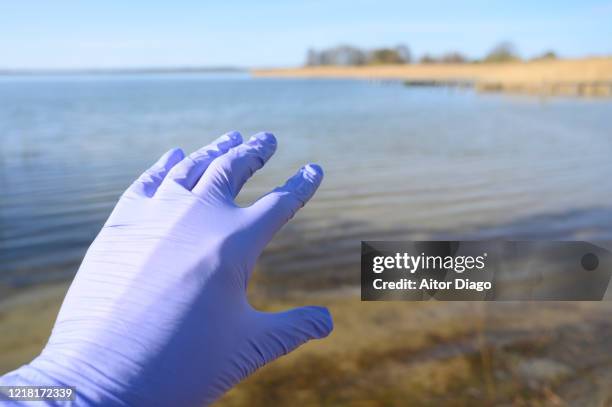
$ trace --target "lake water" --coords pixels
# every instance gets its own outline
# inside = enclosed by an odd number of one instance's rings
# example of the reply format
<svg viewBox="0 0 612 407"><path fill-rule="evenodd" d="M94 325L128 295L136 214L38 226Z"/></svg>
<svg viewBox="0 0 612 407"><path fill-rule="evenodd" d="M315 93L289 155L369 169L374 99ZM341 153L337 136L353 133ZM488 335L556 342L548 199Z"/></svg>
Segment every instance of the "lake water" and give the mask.
<svg viewBox="0 0 612 407"><path fill-rule="evenodd" d="M376 83L348 80L253 79L246 75L190 75L0 77L0 285L9 288L36 282L69 277L125 187L163 152L176 145L189 152L233 128L247 136L262 129L274 132L280 143L275 157L252 180L239 197L245 204L277 185L305 162L318 162L326 171L325 181L315 198L277 238L263 257L261 267L270 273L300 273L335 272L350 279L358 274L360 240L437 238L451 236L478 238L579 239L612 239L612 100L556 99L477 94L469 90L406 87L399 83Z"/></svg>

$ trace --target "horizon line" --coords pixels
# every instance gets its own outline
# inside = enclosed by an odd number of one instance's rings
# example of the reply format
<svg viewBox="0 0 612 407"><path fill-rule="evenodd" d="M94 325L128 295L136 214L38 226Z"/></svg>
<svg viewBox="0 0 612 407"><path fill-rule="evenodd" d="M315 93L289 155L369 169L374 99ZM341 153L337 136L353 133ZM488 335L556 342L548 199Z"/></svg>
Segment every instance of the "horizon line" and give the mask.
<svg viewBox="0 0 612 407"><path fill-rule="evenodd" d="M248 72L251 68L236 66L225 65L217 66L182 66L161 67L120 67L98 68L0 68L0 75L59 75L82 74L145 74L168 73L202 73L207 72L211 73L218 72Z"/></svg>

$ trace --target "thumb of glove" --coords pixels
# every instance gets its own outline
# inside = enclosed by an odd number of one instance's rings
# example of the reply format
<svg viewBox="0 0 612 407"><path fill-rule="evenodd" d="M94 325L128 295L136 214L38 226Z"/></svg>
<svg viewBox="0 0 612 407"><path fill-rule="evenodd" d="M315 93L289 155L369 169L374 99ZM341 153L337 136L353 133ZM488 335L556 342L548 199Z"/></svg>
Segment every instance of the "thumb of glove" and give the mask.
<svg viewBox="0 0 612 407"><path fill-rule="evenodd" d="M282 312L277 313L265 314L263 328L256 346L265 364L270 362L283 355L289 353L301 345L312 339L321 339L327 337L333 329L333 323L332 318L328 309L324 307L314 306L305 306Z"/></svg>

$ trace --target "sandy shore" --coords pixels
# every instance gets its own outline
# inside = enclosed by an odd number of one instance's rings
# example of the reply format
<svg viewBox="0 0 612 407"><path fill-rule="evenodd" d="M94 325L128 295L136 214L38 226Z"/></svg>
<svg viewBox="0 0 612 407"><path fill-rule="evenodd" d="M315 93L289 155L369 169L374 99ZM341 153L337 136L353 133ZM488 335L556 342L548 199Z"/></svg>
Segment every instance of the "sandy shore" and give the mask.
<svg viewBox="0 0 612 407"><path fill-rule="evenodd" d="M276 299L262 296L263 291L251 290L251 303L261 310L281 310L305 304L322 304L329 307L335 319L335 330L327 340L312 342L262 369L232 390L216 404L223 406L308 405L362 406L405 405L568 405L595 406L612 405L612 394L608 386L612 378L612 306L608 303L482 303L398 302L365 303L360 301L356 290L346 289L331 291L302 293ZM0 302L0 373L8 371L28 361L39 352L46 340L68 285L63 283L26 290Z"/></svg>
<svg viewBox="0 0 612 407"><path fill-rule="evenodd" d="M293 68L265 69L253 70L252 74L257 77L337 78L347 78L373 80L401 80L412 86L474 86L477 90L558 95L599 96L612 97L612 58L590 58L588 59L562 60L551 60L505 63L425 64L350 67L330 66Z"/></svg>
<svg viewBox="0 0 612 407"><path fill-rule="evenodd" d="M39 354L47 340L64 296L68 288L68 282L45 285L42 285L22 290L0 300L0 355L0 375L30 361L34 357Z"/></svg>

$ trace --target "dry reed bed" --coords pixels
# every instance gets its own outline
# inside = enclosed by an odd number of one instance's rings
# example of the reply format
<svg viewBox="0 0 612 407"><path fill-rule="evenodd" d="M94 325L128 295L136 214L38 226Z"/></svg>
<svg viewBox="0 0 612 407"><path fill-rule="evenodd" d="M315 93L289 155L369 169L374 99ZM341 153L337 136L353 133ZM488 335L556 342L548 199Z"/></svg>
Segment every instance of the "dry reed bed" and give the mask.
<svg viewBox="0 0 612 407"><path fill-rule="evenodd" d="M557 95L566 95L608 97L612 96L612 58L590 58L588 59L558 60L548 60L524 62L498 63L438 64L387 65L350 67L346 66L331 66L253 70L252 74L257 77L334 78L345 78L375 80L401 80L412 86L474 86L478 91L489 92L510 92Z"/></svg>

